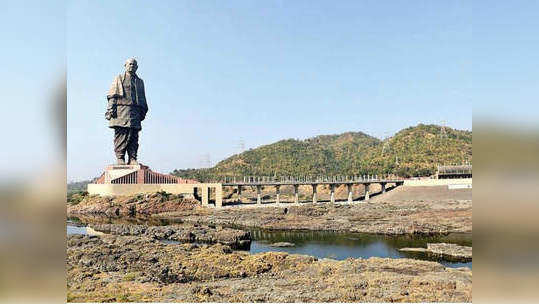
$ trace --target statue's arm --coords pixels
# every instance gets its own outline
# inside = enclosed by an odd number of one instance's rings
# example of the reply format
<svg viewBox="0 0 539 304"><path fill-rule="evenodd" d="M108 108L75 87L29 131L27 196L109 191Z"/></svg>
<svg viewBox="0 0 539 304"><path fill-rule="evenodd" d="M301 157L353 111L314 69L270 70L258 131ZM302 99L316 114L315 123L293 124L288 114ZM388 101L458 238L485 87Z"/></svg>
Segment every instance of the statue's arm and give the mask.
<svg viewBox="0 0 539 304"><path fill-rule="evenodd" d="M123 90L122 92L121 81L121 75L117 75L119 76L116 76L112 83L108 93L107 96L107 109L105 114L105 118L108 120L112 119L117 117L117 97L121 97Z"/></svg>
<svg viewBox="0 0 539 304"><path fill-rule="evenodd" d="M117 117L116 108L116 98L108 98L107 109L105 114L105 118L108 120L112 119Z"/></svg>

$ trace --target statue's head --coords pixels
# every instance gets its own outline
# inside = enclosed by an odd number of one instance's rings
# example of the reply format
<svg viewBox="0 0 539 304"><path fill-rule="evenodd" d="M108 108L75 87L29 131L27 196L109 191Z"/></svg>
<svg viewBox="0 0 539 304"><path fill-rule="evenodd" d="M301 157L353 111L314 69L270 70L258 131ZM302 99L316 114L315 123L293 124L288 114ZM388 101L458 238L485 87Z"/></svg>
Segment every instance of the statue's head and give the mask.
<svg viewBox="0 0 539 304"><path fill-rule="evenodd" d="M133 58L129 58L125 63L125 67L126 71L133 74L137 71L138 67L137 61Z"/></svg>

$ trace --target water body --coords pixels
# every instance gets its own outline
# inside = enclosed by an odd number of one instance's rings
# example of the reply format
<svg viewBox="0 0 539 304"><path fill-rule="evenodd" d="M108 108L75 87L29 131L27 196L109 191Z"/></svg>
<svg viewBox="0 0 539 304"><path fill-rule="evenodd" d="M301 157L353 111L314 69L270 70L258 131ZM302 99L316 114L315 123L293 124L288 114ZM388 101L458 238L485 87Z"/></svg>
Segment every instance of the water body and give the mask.
<svg viewBox="0 0 539 304"><path fill-rule="evenodd" d="M438 257L433 257L423 253L399 252L398 248L413 247L427 248L427 243L452 243L467 246L472 246L472 234L452 234L445 236L428 237L410 236L391 236L367 234L359 234L339 233L323 231L268 231L256 229L250 229L253 239L251 245L250 252L255 253L275 251L309 255L321 258L329 258L339 260L350 258L368 258L372 257L393 258L409 258L436 261L448 267L467 267L472 268L472 262L449 261ZM295 247L272 247L271 243L286 242L294 243Z"/></svg>
<svg viewBox="0 0 539 304"><path fill-rule="evenodd" d="M251 228L252 241L249 253L257 253L274 251L308 255L320 258L329 258L339 260L350 258L368 258L372 257L393 258L411 258L423 260L437 261L447 267L467 267L472 268L472 262L451 261L438 257L434 257L424 253L406 252L399 252L398 248L413 247L427 248L427 243L452 243L467 246L472 246L472 234L452 234L445 236L426 237L422 236L392 236L354 233L343 233L324 231L273 231ZM67 225L67 234L101 234L79 222L68 220ZM278 242L285 242L294 243L295 247L275 247L270 245ZM177 244L178 242L162 240L162 242L168 244ZM170 224L166 222L156 224Z"/></svg>
<svg viewBox="0 0 539 304"><path fill-rule="evenodd" d="M70 225L68 222L67 227L67 235L78 234L82 234L84 235L89 234L87 230L87 227L85 227Z"/></svg>
<svg viewBox="0 0 539 304"><path fill-rule="evenodd" d="M92 235L103 235L104 233L95 230L89 227L88 227L81 225L76 225L72 223L68 222L66 226L67 230L67 235L75 234Z"/></svg>

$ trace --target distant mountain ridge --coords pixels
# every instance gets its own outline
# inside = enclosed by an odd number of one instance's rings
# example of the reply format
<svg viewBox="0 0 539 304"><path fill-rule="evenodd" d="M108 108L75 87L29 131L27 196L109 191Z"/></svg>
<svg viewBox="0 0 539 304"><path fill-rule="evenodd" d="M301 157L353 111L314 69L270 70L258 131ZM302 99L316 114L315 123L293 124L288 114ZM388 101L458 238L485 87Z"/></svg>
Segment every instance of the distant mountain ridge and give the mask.
<svg viewBox="0 0 539 304"><path fill-rule="evenodd" d="M215 180L225 176L271 176L340 175L386 174L391 173L404 177L419 176L427 176L435 173L437 165L472 162L472 132L433 125L420 125L406 128L398 132L393 136L383 141L362 132L348 132L336 135L322 135L303 140L287 139L246 151L232 156L221 161L212 168L174 170L172 174L186 178L194 178L202 181Z"/></svg>

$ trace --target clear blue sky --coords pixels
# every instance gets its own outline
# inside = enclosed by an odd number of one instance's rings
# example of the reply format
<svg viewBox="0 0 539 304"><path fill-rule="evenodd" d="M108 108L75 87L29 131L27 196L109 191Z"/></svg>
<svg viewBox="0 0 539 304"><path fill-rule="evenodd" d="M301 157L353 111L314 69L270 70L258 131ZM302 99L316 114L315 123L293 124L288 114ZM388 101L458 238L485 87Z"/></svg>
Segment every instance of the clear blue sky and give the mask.
<svg viewBox="0 0 539 304"><path fill-rule="evenodd" d="M105 120L106 93L115 75L122 72L125 59L134 55L139 63L139 75L145 82L146 94L150 110L140 135L139 160L154 169L165 173L177 168L199 167L206 153L214 163L237 152L240 139L250 148L288 138L306 138L321 134L334 134L349 131L362 131L380 138L412 125L445 121L450 127L472 130L472 101L481 106L507 102L511 98L528 98L536 95L529 86L537 86L537 52L533 52L523 44L533 42L537 51L537 4L532 2L519 6L505 2L435 1L69 1L67 8L68 122L68 180L81 180L99 175L105 165L114 162L112 131ZM522 69L530 72L517 75L518 81L507 81L508 75Z"/></svg>

